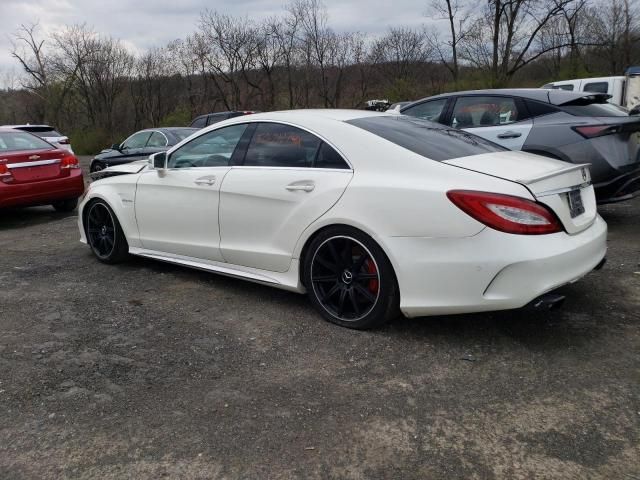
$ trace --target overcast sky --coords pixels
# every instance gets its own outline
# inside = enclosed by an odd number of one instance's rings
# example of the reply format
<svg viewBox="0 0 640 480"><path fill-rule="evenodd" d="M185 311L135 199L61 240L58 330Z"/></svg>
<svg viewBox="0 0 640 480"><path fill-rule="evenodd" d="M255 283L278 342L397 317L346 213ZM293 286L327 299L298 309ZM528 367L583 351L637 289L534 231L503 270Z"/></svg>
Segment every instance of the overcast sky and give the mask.
<svg viewBox="0 0 640 480"><path fill-rule="evenodd" d="M152 46L163 45L176 38L182 38L194 31L200 12L208 8L227 14L259 19L282 13L286 0L56 0L0 0L0 87L3 74L9 70L19 71L16 61L11 57L11 36L20 24L38 21L43 32L53 32L65 25L85 23L100 33L120 39L134 51L140 52ZM427 20L423 17L430 0L323 0L329 12L329 25L336 31L356 31L375 33L383 32L390 26L418 26Z"/></svg>

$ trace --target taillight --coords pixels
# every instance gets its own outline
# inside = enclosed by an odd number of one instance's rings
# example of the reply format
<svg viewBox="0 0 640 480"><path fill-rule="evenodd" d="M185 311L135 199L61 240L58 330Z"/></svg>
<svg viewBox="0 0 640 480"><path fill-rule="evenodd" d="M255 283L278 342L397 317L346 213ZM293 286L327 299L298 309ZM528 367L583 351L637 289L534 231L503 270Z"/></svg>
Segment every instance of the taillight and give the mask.
<svg viewBox="0 0 640 480"><path fill-rule="evenodd" d="M619 133L621 130L621 126L601 125L592 125L588 126L575 126L571 128L581 135L586 138L593 138L601 136Z"/></svg>
<svg viewBox="0 0 640 480"><path fill-rule="evenodd" d="M68 145L70 144L70 140L68 138L64 138L58 141L59 144Z"/></svg>
<svg viewBox="0 0 640 480"><path fill-rule="evenodd" d="M7 183L12 181L13 179L12 175L9 169L8 168L7 164L2 163L1 165L0 163L0 181Z"/></svg>
<svg viewBox="0 0 640 480"><path fill-rule="evenodd" d="M63 169L69 169L80 168L78 160L74 155L70 154L66 154L61 160L60 168Z"/></svg>
<svg viewBox="0 0 640 480"><path fill-rule="evenodd" d="M448 198L458 207L470 216L489 227L506 233L530 235L535 235L555 233L562 231L563 229L555 214L546 207L533 201L521 197L484 192L463 190L453 190L446 193Z"/></svg>

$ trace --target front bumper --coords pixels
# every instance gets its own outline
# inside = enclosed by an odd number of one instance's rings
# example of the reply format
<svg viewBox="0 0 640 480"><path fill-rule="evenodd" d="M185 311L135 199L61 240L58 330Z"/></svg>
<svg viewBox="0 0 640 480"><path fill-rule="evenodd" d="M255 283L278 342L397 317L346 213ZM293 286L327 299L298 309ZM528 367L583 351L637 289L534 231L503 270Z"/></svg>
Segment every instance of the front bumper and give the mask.
<svg viewBox="0 0 640 480"><path fill-rule="evenodd" d="M84 191L84 182L82 172L79 168L69 169L69 175L65 177L26 183L6 183L0 182L0 208L9 207L41 205L45 205L57 201L76 198L80 197Z"/></svg>
<svg viewBox="0 0 640 480"><path fill-rule="evenodd" d="M385 239L385 247L395 268L400 290L400 308L407 317L502 310L522 307L541 295L580 278L595 268L605 256L607 227L605 222L597 215L595 222L587 229L575 235L563 233L534 236L506 234L487 228L473 237L457 238L433 238L393 237Z"/></svg>

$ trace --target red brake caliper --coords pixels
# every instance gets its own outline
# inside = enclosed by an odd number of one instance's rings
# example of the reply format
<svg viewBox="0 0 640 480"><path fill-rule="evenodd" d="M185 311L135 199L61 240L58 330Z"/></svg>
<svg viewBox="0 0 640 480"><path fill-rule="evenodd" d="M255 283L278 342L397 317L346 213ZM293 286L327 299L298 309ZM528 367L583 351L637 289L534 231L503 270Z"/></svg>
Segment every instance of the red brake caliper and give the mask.
<svg viewBox="0 0 640 480"><path fill-rule="evenodd" d="M377 294L379 286L379 283L377 279L370 279L368 285L368 290L374 294ZM367 273L373 274L377 275L377 271L375 263L368 258L366 261L366 269Z"/></svg>

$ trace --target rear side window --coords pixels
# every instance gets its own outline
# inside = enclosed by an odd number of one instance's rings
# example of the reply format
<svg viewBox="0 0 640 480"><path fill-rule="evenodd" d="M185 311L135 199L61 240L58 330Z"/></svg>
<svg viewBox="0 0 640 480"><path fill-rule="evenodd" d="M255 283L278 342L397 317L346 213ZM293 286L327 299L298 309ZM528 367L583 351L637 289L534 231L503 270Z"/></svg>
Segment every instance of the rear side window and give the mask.
<svg viewBox="0 0 640 480"><path fill-rule="evenodd" d="M583 90L587 92L608 93L608 83L606 82L591 82L593 83L588 83L584 86Z"/></svg>
<svg viewBox="0 0 640 480"><path fill-rule="evenodd" d="M227 119L231 117L229 115L225 113L226 114L216 114L208 115L207 120L207 125L211 125Z"/></svg>
<svg viewBox="0 0 640 480"><path fill-rule="evenodd" d="M350 168L341 156L330 146L323 142L319 149L313 165L316 168L341 169L348 169Z"/></svg>
<svg viewBox="0 0 640 480"><path fill-rule="evenodd" d="M276 123L259 123L250 142L245 158L244 165L249 166L284 167L311 167L315 158L321 143L320 139L310 133L293 126Z"/></svg>
<svg viewBox="0 0 640 480"><path fill-rule="evenodd" d="M576 116L599 117L624 117L628 116L628 112L623 108L606 102L600 103L595 103L585 98L583 98L570 104L562 105L560 108L568 113Z"/></svg>
<svg viewBox="0 0 640 480"><path fill-rule="evenodd" d="M0 132L0 152L27 150L54 149L55 147L38 137L25 132Z"/></svg>
<svg viewBox="0 0 640 480"><path fill-rule="evenodd" d="M202 116L197 118L192 122L190 126L193 128L204 128L206 125L207 116Z"/></svg>
<svg viewBox="0 0 640 480"><path fill-rule="evenodd" d="M508 149L470 133L423 120L406 116L390 115L386 116L367 117L351 120L346 122L363 129L393 143L432 160L443 161L455 158L477 155L494 152L506 151Z"/></svg>
<svg viewBox="0 0 640 480"><path fill-rule="evenodd" d="M574 86L571 84L565 84L563 85L553 85L549 88L553 89L560 90L572 91L574 90Z"/></svg>
<svg viewBox="0 0 640 480"><path fill-rule="evenodd" d="M526 105L531 117L537 117L549 114L558 112L559 110L555 107L549 104L541 102L529 100L525 100Z"/></svg>

